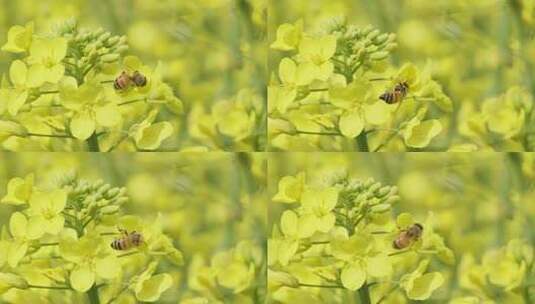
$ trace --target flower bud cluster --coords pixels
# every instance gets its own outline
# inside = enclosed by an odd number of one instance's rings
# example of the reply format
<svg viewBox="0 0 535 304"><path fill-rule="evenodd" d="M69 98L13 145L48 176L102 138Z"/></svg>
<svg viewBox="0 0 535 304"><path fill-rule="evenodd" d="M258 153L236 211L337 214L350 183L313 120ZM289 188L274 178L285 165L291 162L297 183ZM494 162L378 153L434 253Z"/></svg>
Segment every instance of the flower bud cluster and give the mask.
<svg viewBox="0 0 535 304"><path fill-rule="evenodd" d="M97 72L102 65L119 61L121 54L125 53L128 49L126 36L115 36L101 28L95 30L79 29L75 21L68 21L58 28L58 33L69 40L69 47L64 61L67 65L66 68L67 74L75 76L80 74L84 75L94 67Z"/></svg>
<svg viewBox="0 0 535 304"><path fill-rule="evenodd" d="M71 176L65 178L61 183L61 188L68 190L68 203L64 211L67 216L65 221L77 222L93 220L97 222L101 221L104 216L114 214L119 212L121 206L129 200L126 196L126 188L113 187L105 183L101 180L94 182L90 182L86 180L80 179ZM72 223L75 228L77 223Z"/></svg>
<svg viewBox="0 0 535 304"><path fill-rule="evenodd" d="M355 25L349 25L344 22L338 23L331 28L330 32L337 37L337 48L334 56L335 70L342 74L346 74L347 70L356 71L359 67L363 66L368 68L378 61L386 59L389 55L391 50L395 49L397 45L395 42L396 36L395 34L382 33L378 30L369 25L361 29Z"/></svg>
<svg viewBox="0 0 535 304"><path fill-rule="evenodd" d="M364 181L344 178L334 183L335 186L340 188L338 203L335 208L338 214L344 214L355 223L360 222L361 219L378 214L390 211L393 204L399 201L398 190L396 186L383 186L380 182L376 182L372 177Z"/></svg>

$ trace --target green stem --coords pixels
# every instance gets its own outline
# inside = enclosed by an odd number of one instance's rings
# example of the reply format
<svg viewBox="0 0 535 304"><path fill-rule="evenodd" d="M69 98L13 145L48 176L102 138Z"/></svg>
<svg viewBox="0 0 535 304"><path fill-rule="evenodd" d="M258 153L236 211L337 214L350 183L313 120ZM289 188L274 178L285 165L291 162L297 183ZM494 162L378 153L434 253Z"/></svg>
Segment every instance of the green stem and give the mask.
<svg viewBox="0 0 535 304"><path fill-rule="evenodd" d="M125 257L133 255L140 253L140 251L134 251L132 252L125 253L123 254L117 255L117 258Z"/></svg>
<svg viewBox="0 0 535 304"><path fill-rule="evenodd" d="M40 242L39 247L51 246L55 246L60 244L57 242L53 242L51 243L41 243Z"/></svg>
<svg viewBox="0 0 535 304"><path fill-rule="evenodd" d="M367 283L364 283L364 284L358 291L360 302L362 304L371 304L370 294L369 289L369 287Z"/></svg>
<svg viewBox="0 0 535 304"><path fill-rule="evenodd" d="M31 133L27 133L27 136L42 137L59 138L73 138L72 136L65 134L47 134Z"/></svg>
<svg viewBox="0 0 535 304"><path fill-rule="evenodd" d="M531 300L530 292L529 291L529 287L525 287L523 290L523 297L525 301L525 303L534 303Z"/></svg>
<svg viewBox="0 0 535 304"><path fill-rule="evenodd" d="M302 287L306 287L323 288L335 288L344 289L346 288L340 285L329 285L311 284L299 283L299 286Z"/></svg>
<svg viewBox="0 0 535 304"><path fill-rule="evenodd" d="M93 152L100 152L98 141L98 139L95 132L87 139L87 143L90 151Z"/></svg>
<svg viewBox="0 0 535 304"><path fill-rule="evenodd" d="M314 242L310 242L311 245L319 245L326 244L330 244L330 241L316 241Z"/></svg>
<svg viewBox="0 0 535 304"><path fill-rule="evenodd" d="M61 290L69 290L72 289L66 286L46 286L32 285L28 285L28 288L40 289L44 289Z"/></svg>
<svg viewBox="0 0 535 304"><path fill-rule="evenodd" d="M98 287L97 289L96 285L93 285L89 291L87 293L89 300L90 304L100 304L99 296L98 291Z"/></svg>
<svg viewBox="0 0 535 304"><path fill-rule="evenodd" d="M333 136L342 136L342 134L333 132L321 132L303 131L298 131L300 130L294 132L298 134L312 135L316 135Z"/></svg>
<svg viewBox="0 0 535 304"><path fill-rule="evenodd" d="M324 92L329 90L329 88L319 88L315 89L310 89L309 92Z"/></svg>
<svg viewBox="0 0 535 304"><path fill-rule="evenodd" d="M388 254L388 256L393 256L406 253L412 251L410 250L404 250L402 251L398 251L391 253Z"/></svg>
<svg viewBox="0 0 535 304"><path fill-rule="evenodd" d="M127 101L120 103L116 104L119 106L127 105L129 104L136 103L140 101L144 101L147 99L145 98L138 98L140 99L136 99L128 101Z"/></svg>
<svg viewBox="0 0 535 304"><path fill-rule="evenodd" d="M527 46L529 39L525 30L525 26L524 22L522 18L522 7L520 1L509 1L509 4L513 12L517 29L517 33L519 41L521 45L520 50L520 57L523 62L524 66L524 77L526 84L530 90L532 94L535 94L535 85L533 73L533 68L531 62L527 56L525 50L529 48Z"/></svg>
<svg viewBox="0 0 535 304"><path fill-rule="evenodd" d="M389 290L378 300L376 304L380 304L381 303L389 297L398 287L398 285L393 286L390 290Z"/></svg>
<svg viewBox="0 0 535 304"><path fill-rule="evenodd" d="M367 140L367 134L364 132L362 132L356 139L357 143L358 151L363 152L369 152L369 148Z"/></svg>

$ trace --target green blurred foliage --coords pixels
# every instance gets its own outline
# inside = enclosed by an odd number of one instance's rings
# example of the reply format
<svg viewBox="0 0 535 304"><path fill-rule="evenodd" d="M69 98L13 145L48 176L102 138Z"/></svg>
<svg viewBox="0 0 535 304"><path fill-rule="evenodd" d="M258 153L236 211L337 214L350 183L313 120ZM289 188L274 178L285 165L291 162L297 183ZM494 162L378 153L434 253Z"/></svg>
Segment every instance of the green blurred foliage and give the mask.
<svg viewBox="0 0 535 304"><path fill-rule="evenodd" d="M262 303L266 293L265 281L266 189L266 158L259 154L201 153L65 154L1 153L0 158L0 197L4 198L0 206L1 246L20 243L23 239L31 250L43 243L63 242L70 223L67 218L65 228L57 235L46 233L36 239L33 234L23 238L10 239L14 230L9 223L16 211L27 213L31 224L34 214L26 211L19 202L29 200L32 207L32 192L26 192L21 179L10 182L8 191L8 182L16 177L24 178L30 174L34 176L33 186L44 191L55 188L76 176L92 184L100 180L114 187L124 188L120 211L78 230L80 235L92 236L85 243L109 248L106 257L113 258L117 254L122 266L119 278L109 279L101 278L97 268L96 283L99 287L100 303L106 303L115 297L114 303L136 303L136 299L161 303ZM50 257L58 254L57 246L51 245L33 254L28 253L22 257L21 263L30 263L28 267L16 266L14 257L7 258L7 249L0 252L0 291L2 303L28 303L34 301L41 303L71 303L75 301L99 303L80 292L32 288L17 282L20 275L32 285L53 286L69 286L69 282L78 290L85 290L87 273L80 274L63 283L49 280L42 275L62 276L51 265L58 267ZM156 269L145 254L154 250L152 227L159 227L183 256L183 266L161 260ZM118 236L118 228L140 231L145 234L149 252L142 247L130 251L110 253L109 243ZM126 284L135 274L140 275L133 283ZM95 239L94 231L107 234ZM151 283L144 283L155 270ZM64 256L67 248L60 246L60 253ZM70 263L64 263L65 271L69 271ZM66 206L73 203L70 195ZM61 213L54 217L68 216ZM138 250L143 253L134 254Z"/></svg>
<svg viewBox="0 0 535 304"><path fill-rule="evenodd" d="M289 1L273 0L269 7L268 35L270 43L276 41L278 27L285 23L293 23L302 19L304 32L312 35L325 32L326 25L341 17L361 29L371 25L384 33L396 33L397 48L391 51L387 63L387 69L397 69L407 62L411 62L421 69L428 68L433 79L437 81L453 103L453 112L438 116L440 109L430 106L428 115L439 119L443 129L423 150L436 151L467 151L484 150L507 151L532 151L534 117L532 104L535 91L535 80L533 73L535 46L535 6L533 0L440 0L436 1L414 0L393 1L387 0L366 1L334 0ZM345 151L359 149L351 140L329 135L302 134L276 141L274 149ZM380 147L385 151L422 150L420 147L403 147L402 136L396 136ZM269 72L276 76L281 58L288 56L288 52L269 50ZM270 138L284 132L295 135L291 126L270 122ZM319 121L315 110L308 110L309 120ZM382 83L383 91L392 85ZM325 126L325 117L319 125ZM357 118L355 125L361 125ZM325 110L321 114L331 113Z"/></svg>
<svg viewBox="0 0 535 304"><path fill-rule="evenodd" d="M148 66L155 67L158 62L162 62L162 77L171 87L173 92L184 104L185 113L180 115L170 112L160 113L160 119L171 121L174 131L172 136L164 141L159 150L169 151L188 150L220 150L243 151L263 150L265 143L265 85L266 81L265 64L267 49L265 43L266 14L266 0L223 0L187 1L174 0L164 1L105 0L91 1L87 0L65 1L50 0L37 2L30 0L14 1L2 0L0 17L0 44L7 42L7 32L13 25L23 25L32 20L40 33L45 33L69 18L75 18L82 27L94 30L100 27L114 35L125 35L129 46L128 54L137 56ZM4 53L0 58L0 71L7 76L10 62L19 57L15 54ZM127 147L118 147L118 150L132 150Z"/></svg>
<svg viewBox="0 0 535 304"><path fill-rule="evenodd" d="M280 257L271 252L272 243L290 240L275 227L281 227L281 217L291 209L299 214L306 214L307 199L303 198L305 189L324 189L342 177L348 176L364 182L371 177L384 185L396 186L399 199L386 213L388 218L408 211L416 222L424 224L423 245L437 238L426 236L425 229L431 229L442 237L446 246L452 250L455 263L449 264L444 258L432 259L428 267L444 276L443 283L425 303L532 303L535 298L535 269L534 265L535 223L535 157L530 154L501 154L480 152L476 153L415 153L405 154L293 153L273 154L269 157L268 192L272 200L268 213L269 225L273 232L269 239L269 293L284 303L358 303L356 292L340 289L296 286L295 278L304 283L331 285L337 282L327 269L332 266L331 262L336 253L334 248L312 246L310 241L331 240L339 234L339 228L333 228L327 235L319 233L297 237L300 245L298 253L290 253L291 261L286 265L280 265ZM411 296L402 282L397 288L399 278L413 270L419 265L413 256L407 256L401 261L391 260L395 276L381 279L370 279L368 283L379 282L370 287L372 303L376 303L386 294L381 303L412 303L406 298ZM357 228L356 235L383 230L392 231L392 219ZM380 242L379 235L374 235L373 244ZM391 241L395 238L395 232L386 238ZM307 228L304 221L297 231ZM392 247L387 245L385 252L393 252ZM419 251L419 257L430 256ZM306 257L312 258L307 262L302 261ZM388 286L395 287L391 293Z"/></svg>

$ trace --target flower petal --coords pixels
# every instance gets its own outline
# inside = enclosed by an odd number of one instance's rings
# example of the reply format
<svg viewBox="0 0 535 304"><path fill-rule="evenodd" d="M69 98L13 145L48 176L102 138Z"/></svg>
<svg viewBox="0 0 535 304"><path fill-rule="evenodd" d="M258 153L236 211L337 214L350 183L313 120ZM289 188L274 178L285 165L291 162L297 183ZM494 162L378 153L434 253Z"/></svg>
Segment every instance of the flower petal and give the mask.
<svg viewBox="0 0 535 304"><path fill-rule="evenodd" d="M81 292L85 292L91 288L94 283L95 279L95 273L91 271L90 267L87 265L79 265L71 272L70 277L71 286L76 290Z"/></svg>
<svg viewBox="0 0 535 304"><path fill-rule="evenodd" d="M75 137L81 140L86 140L92 135L95 130L95 123L91 116L89 112L81 112L76 114L71 121L70 126L71 134Z"/></svg>

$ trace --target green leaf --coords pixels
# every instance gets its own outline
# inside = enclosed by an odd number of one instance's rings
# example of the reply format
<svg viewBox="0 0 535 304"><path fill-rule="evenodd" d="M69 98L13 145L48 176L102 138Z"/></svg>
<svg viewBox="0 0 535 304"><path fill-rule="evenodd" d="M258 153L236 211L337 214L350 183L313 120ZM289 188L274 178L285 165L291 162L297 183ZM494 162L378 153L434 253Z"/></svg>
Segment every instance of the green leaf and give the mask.
<svg viewBox="0 0 535 304"><path fill-rule="evenodd" d="M141 284L137 284L135 290L135 294L137 299L141 301L148 302L154 302L158 300L163 292L170 288L173 282L172 278L169 274L163 273L165 274L158 274L151 277L150 279L142 281Z"/></svg>
<svg viewBox="0 0 535 304"><path fill-rule="evenodd" d="M89 290L93 285L95 281L95 274L88 265L77 265L70 274L70 281L72 288L80 292L85 292Z"/></svg>
<svg viewBox="0 0 535 304"><path fill-rule="evenodd" d="M354 138L361 134L364 129L365 124L364 119L360 111L350 111L345 113L340 117L339 126L341 133L346 137L350 138Z"/></svg>
<svg viewBox="0 0 535 304"><path fill-rule="evenodd" d="M341 274L341 281L343 286L348 289L353 291L357 290L362 287L362 286L366 280L366 272L359 263L352 263L343 268Z"/></svg>

